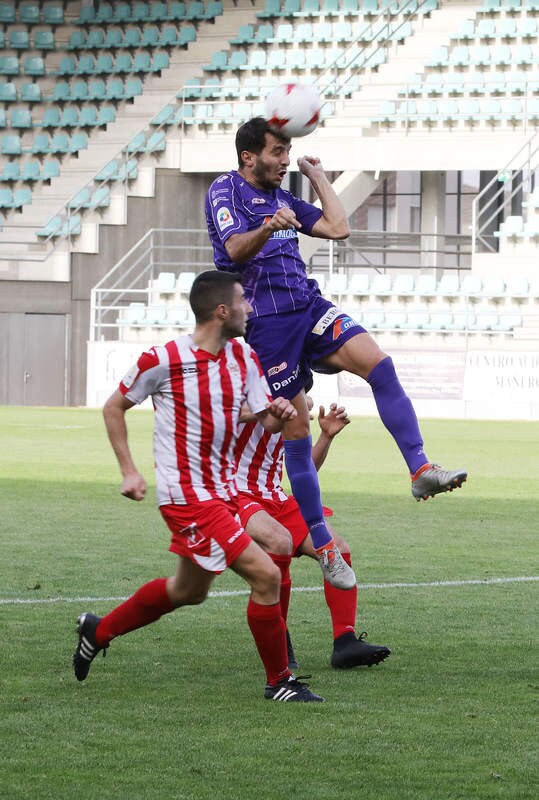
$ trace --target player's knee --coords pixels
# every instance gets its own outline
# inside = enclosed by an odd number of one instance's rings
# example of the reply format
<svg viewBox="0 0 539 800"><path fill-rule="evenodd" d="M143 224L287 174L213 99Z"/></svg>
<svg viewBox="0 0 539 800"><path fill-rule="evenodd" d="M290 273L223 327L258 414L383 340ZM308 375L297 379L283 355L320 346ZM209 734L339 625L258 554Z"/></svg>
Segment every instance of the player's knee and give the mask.
<svg viewBox="0 0 539 800"><path fill-rule="evenodd" d="M278 595L280 588L281 576L281 572L278 566L269 560L259 572L257 579L257 590L266 595L271 594Z"/></svg>
<svg viewBox="0 0 539 800"><path fill-rule="evenodd" d="M195 586L189 587L184 587L173 585L168 591L170 599L176 608L187 605L197 605L201 604L206 600L208 593L207 588Z"/></svg>
<svg viewBox="0 0 539 800"><path fill-rule="evenodd" d="M269 552L275 555L283 555L287 556L292 554L293 546L292 538L288 532L284 530L274 530L268 535L266 545Z"/></svg>

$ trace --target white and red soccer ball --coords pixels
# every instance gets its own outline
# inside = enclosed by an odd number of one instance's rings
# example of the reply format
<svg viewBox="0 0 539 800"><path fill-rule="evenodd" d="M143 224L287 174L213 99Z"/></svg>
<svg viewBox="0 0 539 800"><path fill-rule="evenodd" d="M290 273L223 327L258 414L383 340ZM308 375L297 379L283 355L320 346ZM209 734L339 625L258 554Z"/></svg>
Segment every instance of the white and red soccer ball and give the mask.
<svg viewBox="0 0 539 800"><path fill-rule="evenodd" d="M322 100L316 88L312 85L297 83L287 83L277 86L267 97L265 103L265 117L270 128L288 138L303 137L313 132L319 123Z"/></svg>

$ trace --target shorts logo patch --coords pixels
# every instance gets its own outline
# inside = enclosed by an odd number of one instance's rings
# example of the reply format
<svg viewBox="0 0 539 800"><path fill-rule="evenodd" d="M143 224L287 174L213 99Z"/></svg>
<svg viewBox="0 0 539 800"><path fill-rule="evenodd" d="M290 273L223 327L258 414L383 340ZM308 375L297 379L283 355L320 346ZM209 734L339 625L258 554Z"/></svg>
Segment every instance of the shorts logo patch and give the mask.
<svg viewBox="0 0 539 800"><path fill-rule="evenodd" d="M324 315L315 325L311 332L317 335L322 335L325 331L340 313L336 307L331 307Z"/></svg>
<svg viewBox="0 0 539 800"><path fill-rule="evenodd" d="M339 336L347 330L354 327L359 327L359 325L356 321L351 318L347 316L341 316L335 321L333 328L333 340L339 339Z"/></svg>
<svg viewBox="0 0 539 800"><path fill-rule="evenodd" d="M277 391L293 383L298 379L300 370L299 364L291 374L289 378L284 378L281 382L277 381L271 383L273 391Z"/></svg>
<svg viewBox="0 0 539 800"><path fill-rule="evenodd" d="M232 225L233 225L233 219L231 213L227 207L223 206L217 213L217 223L220 230L223 230Z"/></svg>
<svg viewBox="0 0 539 800"><path fill-rule="evenodd" d="M284 361L280 364L272 367L268 369L268 377L270 377L276 374L277 374L287 368L288 365L286 361Z"/></svg>

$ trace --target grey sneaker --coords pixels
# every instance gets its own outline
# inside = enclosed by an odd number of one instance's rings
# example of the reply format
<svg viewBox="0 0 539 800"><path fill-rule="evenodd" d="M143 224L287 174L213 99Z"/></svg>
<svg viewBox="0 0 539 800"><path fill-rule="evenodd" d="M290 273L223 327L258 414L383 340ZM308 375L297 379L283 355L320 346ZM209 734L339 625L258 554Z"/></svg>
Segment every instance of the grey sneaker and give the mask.
<svg viewBox="0 0 539 800"><path fill-rule="evenodd" d="M322 550L318 550L319 559L319 563L325 580L336 588L345 589L352 589L356 584L356 577L352 568L347 564L335 543L332 541Z"/></svg>
<svg viewBox="0 0 539 800"><path fill-rule="evenodd" d="M412 482L411 489L413 497L418 501L422 499L426 500L430 497L434 497L436 494L449 491L461 487L467 478L467 471L463 470L448 471L436 464L426 464L418 470L412 478Z"/></svg>

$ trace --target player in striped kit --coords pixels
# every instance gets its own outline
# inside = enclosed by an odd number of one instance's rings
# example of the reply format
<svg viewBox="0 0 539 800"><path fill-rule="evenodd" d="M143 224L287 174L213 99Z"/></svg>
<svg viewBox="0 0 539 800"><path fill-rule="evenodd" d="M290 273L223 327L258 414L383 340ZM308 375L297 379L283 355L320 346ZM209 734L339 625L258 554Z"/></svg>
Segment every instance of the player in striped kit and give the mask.
<svg viewBox="0 0 539 800"><path fill-rule="evenodd" d="M251 593L247 611L248 623L266 672L265 698L285 702L320 702L324 700L293 676L288 668L286 630L279 603L280 570L244 530L237 515L237 492L234 481L234 454L240 412L245 401L263 427L272 433L280 431L284 422L296 413L291 403L283 398L272 399L258 360L250 346L234 337L243 336L250 309L238 275L210 271L198 275L191 289L190 302L196 319L195 332L144 352L104 405L105 426L122 474L122 494L131 499L142 501L146 492L146 482L133 461L128 442L126 411L151 396L155 410L154 445L158 507L172 534L169 550L179 556L175 576L150 581L103 618L85 612L78 620L79 640L72 660L76 679L85 680L94 657L114 638L151 623L180 606L203 603L214 578L229 566L251 585Z"/></svg>
<svg viewBox="0 0 539 800"><path fill-rule="evenodd" d="M283 466L283 439L281 434L273 434L265 430L251 413L243 416L236 448L236 482L239 492L240 518L245 529L269 554L281 571L281 591L280 598L283 617L287 619L291 588L290 565L292 558L307 555L319 562L319 557L313 545L309 531L294 497L287 495L282 486ZM365 631L357 638L355 631L357 604L357 585L349 589L341 589L324 580L324 593L331 617L333 633L333 651L330 662L334 668L346 668L376 665L389 656L391 651L385 646L371 644L364 641ZM321 433L312 450L313 464L318 471L322 465L334 438L350 422L345 409L332 403L327 414L321 406L318 417ZM330 527L331 532L345 562L351 566L351 555L348 543ZM288 659L291 670L298 668L290 637L287 630ZM307 396L309 410L313 405L311 397Z"/></svg>

